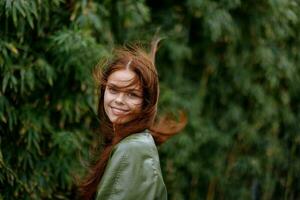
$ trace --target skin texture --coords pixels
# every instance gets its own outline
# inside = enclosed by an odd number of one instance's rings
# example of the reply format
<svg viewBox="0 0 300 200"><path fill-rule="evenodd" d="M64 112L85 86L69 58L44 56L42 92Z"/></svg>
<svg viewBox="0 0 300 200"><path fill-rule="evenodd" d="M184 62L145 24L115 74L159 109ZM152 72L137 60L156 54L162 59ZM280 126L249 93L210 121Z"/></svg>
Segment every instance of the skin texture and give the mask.
<svg viewBox="0 0 300 200"><path fill-rule="evenodd" d="M142 105L143 101L142 96L142 89L139 83L131 84L132 80L137 77L135 73L129 69L122 69L112 73L108 78L107 85L105 89L104 98L104 109L108 117L113 124L123 124L133 120L136 115L141 112Z"/></svg>

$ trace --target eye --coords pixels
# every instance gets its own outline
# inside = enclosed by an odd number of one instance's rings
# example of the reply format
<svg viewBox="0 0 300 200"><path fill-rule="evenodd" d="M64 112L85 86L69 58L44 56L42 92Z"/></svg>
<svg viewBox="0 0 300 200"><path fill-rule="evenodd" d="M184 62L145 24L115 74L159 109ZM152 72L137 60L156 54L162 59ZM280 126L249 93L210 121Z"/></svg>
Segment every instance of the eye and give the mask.
<svg viewBox="0 0 300 200"><path fill-rule="evenodd" d="M109 92L113 94L116 94L118 92L115 88L111 87L108 87Z"/></svg>
<svg viewBox="0 0 300 200"><path fill-rule="evenodd" d="M140 95L134 92L129 92L127 95L131 98L141 98Z"/></svg>
<svg viewBox="0 0 300 200"><path fill-rule="evenodd" d="M128 96L131 97L136 97L138 96L134 93L128 93Z"/></svg>

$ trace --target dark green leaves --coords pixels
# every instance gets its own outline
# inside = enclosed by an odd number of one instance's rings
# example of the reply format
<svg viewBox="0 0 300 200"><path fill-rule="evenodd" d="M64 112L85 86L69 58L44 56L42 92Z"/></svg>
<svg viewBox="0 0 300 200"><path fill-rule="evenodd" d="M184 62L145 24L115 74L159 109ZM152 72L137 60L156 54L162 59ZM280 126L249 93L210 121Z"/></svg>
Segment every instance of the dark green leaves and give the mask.
<svg viewBox="0 0 300 200"><path fill-rule="evenodd" d="M183 108L189 117L187 128L160 148L162 168L170 199L252 199L257 196L263 199L299 199L300 169L299 151L300 147L299 126L300 116L299 23L300 8L298 2L281 0L258 1L220 0L213 1L205 0L167 1L158 2L139 0L114 1L60 0L1 0L0 5L0 192L0 199L75 199L75 177L83 175L85 170L81 161L88 159L88 146L92 143L93 131L99 124L96 114L97 108L97 94L91 71L101 58L110 55L111 48L129 41L139 41L143 44L148 43L155 33L165 38L161 43L156 60L161 87L159 113L174 112Z"/></svg>

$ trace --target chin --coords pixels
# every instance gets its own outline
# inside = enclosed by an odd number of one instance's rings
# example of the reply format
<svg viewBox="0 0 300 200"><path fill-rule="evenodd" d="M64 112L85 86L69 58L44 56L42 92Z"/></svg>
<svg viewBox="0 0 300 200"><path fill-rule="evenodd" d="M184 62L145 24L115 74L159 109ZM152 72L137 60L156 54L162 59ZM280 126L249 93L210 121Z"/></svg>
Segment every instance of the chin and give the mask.
<svg viewBox="0 0 300 200"><path fill-rule="evenodd" d="M120 125L125 124L133 120L134 120L134 118L126 117L122 118L115 118L110 121L114 124Z"/></svg>
<svg viewBox="0 0 300 200"><path fill-rule="evenodd" d="M109 120L114 124L118 124L118 125L127 123L129 120L127 119L121 118L123 119L116 118L111 119Z"/></svg>

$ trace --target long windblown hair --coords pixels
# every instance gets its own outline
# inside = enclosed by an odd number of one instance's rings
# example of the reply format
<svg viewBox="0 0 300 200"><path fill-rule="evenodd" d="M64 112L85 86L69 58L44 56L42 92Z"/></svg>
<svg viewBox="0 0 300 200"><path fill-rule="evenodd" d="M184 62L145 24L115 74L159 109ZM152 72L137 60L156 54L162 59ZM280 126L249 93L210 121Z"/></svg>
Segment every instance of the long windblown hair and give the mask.
<svg viewBox="0 0 300 200"><path fill-rule="evenodd" d="M140 47L136 46L125 47L116 49L111 60L96 68L94 72L94 76L100 88L99 91L98 116L100 120L99 134L101 134L103 139L102 143L103 149L99 157L90 169L86 177L79 186L82 200L91 200L95 198L96 192L102 177L110 155L115 145L119 143L123 139L131 134L139 132L148 129L152 135L157 145L159 145L164 142L170 137L182 130L186 124L187 120L185 115L181 113L179 121L175 121L168 116L161 117L158 121L156 118L158 98L159 98L159 84L157 71L155 65L155 56L159 40L158 39L151 42L151 51L148 53ZM135 116L132 120L123 124L112 124L105 112L104 107L104 94L109 76L116 71L126 68L133 71L136 75L136 78L131 81L130 85L138 83L142 88L143 96L142 111Z"/></svg>

